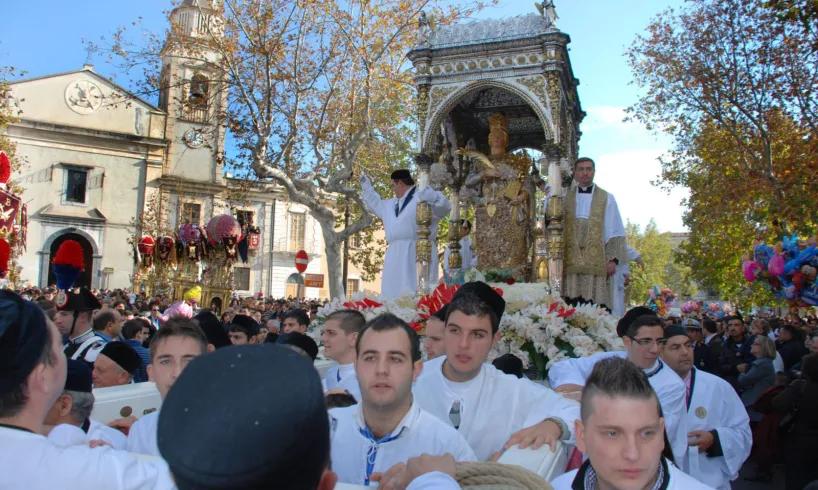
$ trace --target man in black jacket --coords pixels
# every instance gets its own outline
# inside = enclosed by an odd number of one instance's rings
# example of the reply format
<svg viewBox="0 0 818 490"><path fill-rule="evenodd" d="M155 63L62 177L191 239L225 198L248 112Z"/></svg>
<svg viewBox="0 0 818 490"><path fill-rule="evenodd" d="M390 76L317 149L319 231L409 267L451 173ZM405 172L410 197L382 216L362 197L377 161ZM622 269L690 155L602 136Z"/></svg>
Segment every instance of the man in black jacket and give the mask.
<svg viewBox="0 0 818 490"><path fill-rule="evenodd" d="M736 387L739 372L736 367L742 364L751 364L755 358L750 351L754 338L746 333L746 328L741 318L737 316L731 316L724 319L727 325L728 339L724 342L723 349L719 358L719 375Z"/></svg>

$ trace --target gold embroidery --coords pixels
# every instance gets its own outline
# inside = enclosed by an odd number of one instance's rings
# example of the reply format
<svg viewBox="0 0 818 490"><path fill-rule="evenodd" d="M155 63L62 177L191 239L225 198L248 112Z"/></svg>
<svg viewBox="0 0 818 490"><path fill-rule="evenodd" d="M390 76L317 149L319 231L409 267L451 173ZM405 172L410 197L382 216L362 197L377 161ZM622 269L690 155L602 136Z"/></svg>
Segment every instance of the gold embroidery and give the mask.
<svg viewBox="0 0 818 490"><path fill-rule="evenodd" d="M565 265L565 274L583 274L606 277L607 276L605 251L603 242L604 216L608 193L597 186L594 190L588 219L577 219L576 214L576 188L570 189L566 197L566 211L565 242L566 246Z"/></svg>

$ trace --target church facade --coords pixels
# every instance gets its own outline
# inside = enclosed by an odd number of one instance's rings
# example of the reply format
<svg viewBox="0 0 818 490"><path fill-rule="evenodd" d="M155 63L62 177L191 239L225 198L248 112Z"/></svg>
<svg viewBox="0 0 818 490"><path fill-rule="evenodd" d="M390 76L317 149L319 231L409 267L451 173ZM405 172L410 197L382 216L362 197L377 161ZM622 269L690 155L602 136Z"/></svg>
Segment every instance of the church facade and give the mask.
<svg viewBox="0 0 818 490"><path fill-rule="evenodd" d="M141 213L153 207L167 230L175 230L186 221L205 225L214 215L231 213L244 222L250 221L261 230L258 248L246 264L239 261L234 268L234 289L245 296L260 291L269 296L328 297L328 280L321 228L305 207L290 201L283 189L272 184L244 181L225 175L221 161L224 154L224 125L217 119L226 100L213 82L219 78L207 68L213 64L192 61L169 43L162 55L164 81L179 81L163 84L158 106L134 96L87 65L80 70L14 82L10 90L19 110L19 121L7 127L7 134L16 145L20 169L12 179L21 184L29 215L27 250L18 260L22 282L43 287L54 283L49 261L61 242L71 238L84 247L86 267L78 283L93 288L131 288L136 267L129 242ZM186 0L172 12L172 21L188 31L193 40L197 31L208 20L208 10ZM378 292L379 278L368 284L350 263L347 290ZM306 250L310 259L305 275L296 274L294 259L298 250Z"/></svg>

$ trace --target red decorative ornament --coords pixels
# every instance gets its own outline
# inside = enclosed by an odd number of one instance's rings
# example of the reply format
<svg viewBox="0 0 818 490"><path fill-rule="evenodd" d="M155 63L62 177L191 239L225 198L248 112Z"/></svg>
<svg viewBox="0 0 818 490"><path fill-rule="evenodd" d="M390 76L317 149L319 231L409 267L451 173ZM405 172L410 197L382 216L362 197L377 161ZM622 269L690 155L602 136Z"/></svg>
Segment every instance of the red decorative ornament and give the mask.
<svg viewBox="0 0 818 490"><path fill-rule="evenodd" d="M11 257L11 247L7 240L0 238L0 277L4 277L7 275L9 268L9 261Z"/></svg>
<svg viewBox="0 0 818 490"><path fill-rule="evenodd" d="M433 314L452 301L453 298L460 286L458 285L453 285L439 284L431 293L420 298L416 305L418 313L422 321L427 320Z"/></svg>
<svg viewBox="0 0 818 490"><path fill-rule="evenodd" d="M0 150L0 183L7 184L8 181L11 175L11 163L10 159L6 153Z"/></svg>
<svg viewBox="0 0 818 490"><path fill-rule="evenodd" d="M52 262L55 265L66 265L80 270L84 270L84 252L80 243L74 240L65 240L58 248Z"/></svg>
<svg viewBox="0 0 818 490"><path fill-rule="evenodd" d="M155 245L155 240L153 237L146 235L141 238L138 244L138 249L141 254L147 256L152 255L154 251Z"/></svg>
<svg viewBox="0 0 818 490"><path fill-rule="evenodd" d="M350 301L343 303L343 307L349 309L362 310L380 307L383 304L368 298L364 298L363 300L357 301Z"/></svg>

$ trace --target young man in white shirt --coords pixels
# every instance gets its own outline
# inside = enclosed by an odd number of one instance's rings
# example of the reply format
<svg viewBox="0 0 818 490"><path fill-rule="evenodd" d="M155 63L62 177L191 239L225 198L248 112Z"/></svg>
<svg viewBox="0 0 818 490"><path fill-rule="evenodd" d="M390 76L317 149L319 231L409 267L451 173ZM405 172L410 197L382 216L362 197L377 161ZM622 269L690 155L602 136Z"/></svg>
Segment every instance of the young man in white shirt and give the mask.
<svg viewBox="0 0 818 490"><path fill-rule="evenodd" d="M192 359L206 353L208 348L207 340L200 328L194 321L182 318L173 318L165 323L152 340L150 346L151 362L147 367L148 376L151 381L155 382L160 395L163 400L178 377ZM157 443L157 427L159 416L159 410L140 417L131 427L128 436L128 451L160 457Z"/></svg>
<svg viewBox="0 0 818 490"><path fill-rule="evenodd" d="M489 460L511 446L539 448L544 444L555 445L558 440L573 440L571 428L575 419L579 417L579 404L530 381L505 374L486 362L489 352L500 337L499 322L506 304L501 296L484 282L471 282L461 287L448 307L444 337L445 355L426 362L414 388L416 401L420 406L460 432L481 460Z"/></svg>
<svg viewBox="0 0 818 490"><path fill-rule="evenodd" d="M476 459L474 453L462 436L454 429L423 410L413 401L412 384L423 368L418 336L404 321L391 314L384 314L367 323L357 340L355 368L361 388L362 399L358 405L330 410L331 430L331 459L333 468L341 482L363 485L379 480L380 476L395 465L422 454L440 455L451 453L457 461L471 461Z"/></svg>
<svg viewBox="0 0 818 490"><path fill-rule="evenodd" d="M365 317L359 311L350 309L336 311L326 317L323 329L321 333L321 338L324 348L324 356L335 361L339 364L328 369L323 380L325 390L344 390L360 402L361 398L361 392L355 372L354 364L356 357L355 345L359 334L366 324Z"/></svg>
<svg viewBox="0 0 818 490"><path fill-rule="evenodd" d="M710 488L682 472L662 455L665 448L664 424L659 401L644 372L631 362L616 356L599 361L595 364L582 392L582 411L581 420L576 422L576 439L578 449L586 455L587 459L579 469L563 474L550 482L555 490L590 490L594 489L627 490L659 489L668 490L701 490Z"/></svg>
<svg viewBox="0 0 818 490"><path fill-rule="evenodd" d="M585 357L565 360L555 363L549 370L549 383L557 392L574 392L581 389L596 363L603 359L614 357L625 358L643 370L648 377L660 401L668 437L676 463L682 466L687 450L687 434L685 412L685 386L681 379L671 369L666 367L659 358L661 346L664 342L664 330L660 319L645 307L635 307L622 318L617 326L617 332L623 339L626 351L604 352Z"/></svg>
<svg viewBox="0 0 818 490"><path fill-rule="evenodd" d="M674 325L665 330L666 342L662 350L662 360L683 379L687 387L686 410L689 450L686 460L686 472L700 481L720 490L729 490L733 479L737 478L739 470L749 456L752 444L752 435L747 412L739 396L728 382L716 376L696 368L694 364L693 339L689 337L689 330Z"/></svg>

